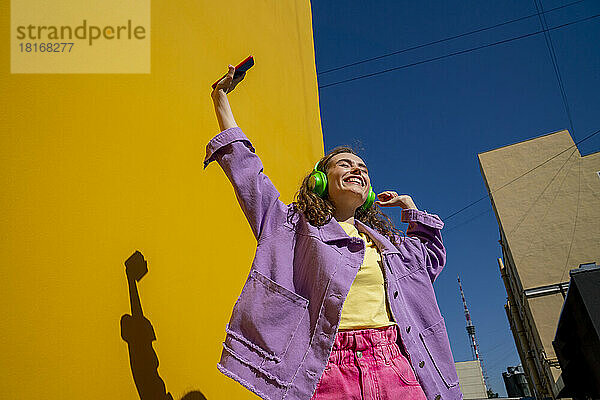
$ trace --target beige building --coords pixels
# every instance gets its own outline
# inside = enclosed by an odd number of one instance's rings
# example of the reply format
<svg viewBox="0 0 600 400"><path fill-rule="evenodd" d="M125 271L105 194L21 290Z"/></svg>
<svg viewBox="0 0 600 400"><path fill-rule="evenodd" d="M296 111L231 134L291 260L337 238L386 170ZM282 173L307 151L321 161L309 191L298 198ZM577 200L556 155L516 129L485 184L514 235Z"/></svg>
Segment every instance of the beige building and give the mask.
<svg viewBox="0 0 600 400"><path fill-rule="evenodd" d="M476 399L487 399L487 391L483 376L481 365L479 360L473 360L471 361L455 362L455 365L459 379L459 384L465 400Z"/></svg>
<svg viewBox="0 0 600 400"><path fill-rule="evenodd" d="M498 261L507 292L506 311L525 373L537 398L551 397L555 399L560 387L560 368L552 345L560 312L569 282L569 270L582 264L600 262L600 152L582 157L569 133L565 130L479 154L480 168L498 221L503 258Z"/></svg>

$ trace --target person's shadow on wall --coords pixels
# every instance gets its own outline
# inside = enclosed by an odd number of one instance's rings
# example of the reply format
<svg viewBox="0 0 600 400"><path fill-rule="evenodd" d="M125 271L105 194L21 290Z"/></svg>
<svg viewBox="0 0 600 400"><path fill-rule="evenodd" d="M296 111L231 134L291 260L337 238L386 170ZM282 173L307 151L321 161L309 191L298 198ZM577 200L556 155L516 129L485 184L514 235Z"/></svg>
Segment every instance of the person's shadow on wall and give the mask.
<svg viewBox="0 0 600 400"><path fill-rule="evenodd" d="M123 315L120 321L121 337L128 345L130 364L134 382L141 400L173 400L172 395L166 391L166 385L158 373L159 360L153 348L152 342L156 340L155 331L150 321L144 317L137 287L137 282L148 272L147 263L142 254L137 250L125 262L131 309L131 315L127 314ZM185 394L181 400L206 400L205 396L199 391L192 391Z"/></svg>

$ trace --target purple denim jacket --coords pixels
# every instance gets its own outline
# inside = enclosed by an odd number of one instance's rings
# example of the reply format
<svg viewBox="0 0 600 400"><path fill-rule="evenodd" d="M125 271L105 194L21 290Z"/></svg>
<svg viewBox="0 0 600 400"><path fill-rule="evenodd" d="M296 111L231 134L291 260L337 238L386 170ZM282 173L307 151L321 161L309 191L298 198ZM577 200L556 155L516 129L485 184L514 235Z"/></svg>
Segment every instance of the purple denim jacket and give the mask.
<svg viewBox="0 0 600 400"><path fill-rule="evenodd" d="M220 371L264 399L310 399L323 372L330 354L338 328L342 306L364 257L365 246L363 240L348 236L334 218L322 227L312 226L303 215L279 200L280 194L263 171L263 166L250 141L238 126L221 132L207 144L204 168L212 161L217 161L233 185L236 196L257 240L257 248L250 272L226 326L226 336L220 361L217 366ZM357 229L369 235L381 252L387 298L393 316L399 328L401 343L406 350L415 373L428 399L433 400L462 399L458 379L444 322L438 307L432 284L445 264L445 251L440 233L443 223L438 217L419 210L402 210L402 220L409 223L406 237L397 247L375 230L355 219Z"/></svg>

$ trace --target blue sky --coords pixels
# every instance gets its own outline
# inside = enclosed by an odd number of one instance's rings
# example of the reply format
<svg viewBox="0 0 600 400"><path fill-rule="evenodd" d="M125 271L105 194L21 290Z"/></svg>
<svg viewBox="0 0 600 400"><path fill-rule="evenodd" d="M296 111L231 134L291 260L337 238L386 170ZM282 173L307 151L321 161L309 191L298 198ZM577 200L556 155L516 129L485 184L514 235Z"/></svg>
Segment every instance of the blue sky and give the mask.
<svg viewBox="0 0 600 400"><path fill-rule="evenodd" d="M419 208L445 217L487 194L477 160L479 153L563 129L569 129L569 122L544 36L539 34L470 52L337 85L321 87L332 83L539 31L542 27L537 16L491 30L426 47L329 73L321 71L537 13L534 1L492 1L455 0L418 2L414 1L312 1L311 5L322 124L326 151L339 144L361 145L361 154L369 168L375 191L392 190L412 196ZM503 306L507 297L495 260L501 256L498 228L489 200L485 199L445 221L444 236L448 257L446 268L435 283L439 306L445 319L455 359L459 361L472 359L457 282L460 274L492 389L506 396L501 374L508 366L520 364ZM554 30L550 33L573 122L572 135L577 142L600 128L600 17ZM600 0L587 0L546 14L547 26L552 27L600 14ZM600 150L600 134L578 145L583 156ZM568 4L574 0L543 0L542 5L545 11ZM399 209L387 212L399 224Z"/></svg>

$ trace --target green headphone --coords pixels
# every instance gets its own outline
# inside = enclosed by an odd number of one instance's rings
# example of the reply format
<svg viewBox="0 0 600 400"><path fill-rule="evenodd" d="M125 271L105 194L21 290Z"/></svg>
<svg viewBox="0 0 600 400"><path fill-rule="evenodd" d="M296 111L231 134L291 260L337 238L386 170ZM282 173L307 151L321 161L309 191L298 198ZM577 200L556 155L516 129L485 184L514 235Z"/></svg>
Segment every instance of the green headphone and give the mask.
<svg viewBox="0 0 600 400"><path fill-rule="evenodd" d="M313 192L322 197L325 195L327 186L327 177L325 173L316 169L319 163L318 161L315 165L314 169L310 176L309 181L309 187L311 187ZM376 196L370 185L367 199L361 207L360 206L361 210L366 211L374 204Z"/></svg>

